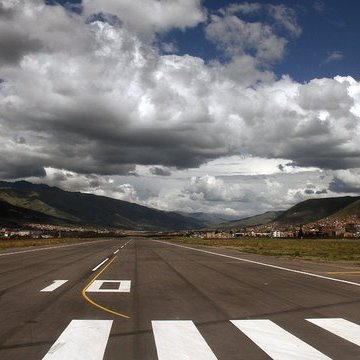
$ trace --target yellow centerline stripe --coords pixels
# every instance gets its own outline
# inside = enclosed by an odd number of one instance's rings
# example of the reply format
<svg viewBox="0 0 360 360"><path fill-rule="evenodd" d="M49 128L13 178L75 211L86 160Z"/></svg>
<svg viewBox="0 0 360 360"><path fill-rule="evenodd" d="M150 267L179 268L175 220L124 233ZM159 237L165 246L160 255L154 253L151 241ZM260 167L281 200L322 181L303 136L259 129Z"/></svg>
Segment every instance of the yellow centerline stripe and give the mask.
<svg viewBox="0 0 360 360"><path fill-rule="evenodd" d="M103 269L94 276L90 282L86 285L82 291L82 295L85 299L87 301L96 307L100 308L102 310L112 314L118 316L128 319L130 319L130 317L121 313L114 311L103 306L97 303L91 299L89 297L86 293L86 291L102 273L111 265L114 260L115 260L116 256L110 260L110 261Z"/></svg>

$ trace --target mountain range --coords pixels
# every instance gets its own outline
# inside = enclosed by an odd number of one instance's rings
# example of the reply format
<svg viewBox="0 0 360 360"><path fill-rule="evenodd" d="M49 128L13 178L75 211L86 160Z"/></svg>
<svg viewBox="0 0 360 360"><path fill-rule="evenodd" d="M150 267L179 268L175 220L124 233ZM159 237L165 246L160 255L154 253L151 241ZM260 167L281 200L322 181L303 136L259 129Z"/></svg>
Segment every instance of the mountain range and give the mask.
<svg viewBox="0 0 360 360"><path fill-rule="evenodd" d="M0 226L17 226L29 223L42 223L60 225L104 227L110 227L123 229L146 230L165 230L188 229L197 229L205 226L204 222L172 212L167 212L154 209L128 202L111 198L77 192L64 191L58 188L40 184L33 184L25 181L11 182L0 181Z"/></svg>
<svg viewBox="0 0 360 360"><path fill-rule="evenodd" d="M102 196L77 192L70 192L46 185L40 184L34 184L24 181L12 182L0 181L0 227L16 227L31 223L70 226L84 226L102 228L112 228L138 230L167 230L216 228L225 230L267 224L274 222L281 224L305 224L315 222L324 218L333 218L360 217L360 197L343 197L311 199L299 203L285 211L269 211L262 214L231 221L225 215L217 214L195 213L191 214L161 211L132 203Z"/></svg>

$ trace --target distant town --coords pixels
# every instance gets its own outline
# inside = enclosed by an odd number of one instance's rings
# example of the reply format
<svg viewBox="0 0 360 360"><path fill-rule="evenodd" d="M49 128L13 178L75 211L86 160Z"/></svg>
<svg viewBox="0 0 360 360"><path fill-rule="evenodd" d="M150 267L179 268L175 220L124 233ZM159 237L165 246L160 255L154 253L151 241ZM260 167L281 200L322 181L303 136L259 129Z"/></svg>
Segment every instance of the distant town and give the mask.
<svg viewBox="0 0 360 360"><path fill-rule="evenodd" d="M0 238L6 239L13 238L30 238L34 239L45 238L88 237L105 237L112 236L116 237L127 236L144 236L149 235L170 236L180 236L204 238L218 238L218 239L247 237L262 238L342 238L360 238L360 216L354 215L343 219L335 218L325 218L319 221L302 225L298 224L290 224L286 225L275 222L267 224L222 230L220 225L218 229L185 230L171 231L148 231L98 228L67 226L62 226L47 224L39 224L33 223L25 225L20 228L0 228Z"/></svg>

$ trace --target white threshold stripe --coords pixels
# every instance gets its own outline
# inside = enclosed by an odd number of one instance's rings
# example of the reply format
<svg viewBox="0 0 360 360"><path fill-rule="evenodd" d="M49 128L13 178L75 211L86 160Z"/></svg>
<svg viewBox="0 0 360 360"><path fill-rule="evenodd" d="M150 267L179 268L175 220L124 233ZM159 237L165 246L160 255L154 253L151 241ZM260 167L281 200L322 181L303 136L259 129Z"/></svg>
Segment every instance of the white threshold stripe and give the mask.
<svg viewBox="0 0 360 360"><path fill-rule="evenodd" d="M102 261L102 262L92 269L92 272L96 271L98 269L105 263L110 259L108 258L106 258L106 259Z"/></svg>
<svg viewBox="0 0 360 360"><path fill-rule="evenodd" d="M67 282L69 280L54 280L52 284L48 286L41 290L39 291L44 292L51 292L55 290Z"/></svg>
<svg viewBox="0 0 360 360"><path fill-rule="evenodd" d="M159 360L215 360L217 359L204 339L192 321L183 320L179 321L171 321L152 321L153 332L155 339L158 357Z"/></svg>
<svg viewBox="0 0 360 360"><path fill-rule="evenodd" d="M271 321L266 319L262 320L231 320L231 322L274 360L316 360L331 359L320 352L298 338L283 329Z"/></svg>
<svg viewBox="0 0 360 360"><path fill-rule="evenodd" d="M35 252L48 250L59 249L70 247L80 246L91 245L91 244L104 242L113 241L113 239L110 239L106 240L101 240L88 242L84 242L73 244L63 245L51 246L33 249L16 251L14 252L0 253L0 257L3 256L13 255L26 253L30 253Z"/></svg>
<svg viewBox="0 0 360 360"><path fill-rule="evenodd" d="M328 280L336 282L343 283L360 287L360 283L353 282L345 280L324 276L299 270L292 269L279 266L265 263L251 260L233 256L218 253L201 249L191 247L162 241L158 240L151 240L153 241L173 246L191 250L208 254L222 257L240 261L253 264L259 265L280 270L299 274L317 278Z"/></svg>
<svg viewBox="0 0 360 360"><path fill-rule="evenodd" d="M103 359L112 324L112 320L72 320L71 322L56 341L42 360L78 360L82 359L91 360L99 360Z"/></svg>
<svg viewBox="0 0 360 360"><path fill-rule="evenodd" d="M308 321L336 335L348 341L360 346L360 326L347 320L340 318L327 318L325 319L305 319Z"/></svg>

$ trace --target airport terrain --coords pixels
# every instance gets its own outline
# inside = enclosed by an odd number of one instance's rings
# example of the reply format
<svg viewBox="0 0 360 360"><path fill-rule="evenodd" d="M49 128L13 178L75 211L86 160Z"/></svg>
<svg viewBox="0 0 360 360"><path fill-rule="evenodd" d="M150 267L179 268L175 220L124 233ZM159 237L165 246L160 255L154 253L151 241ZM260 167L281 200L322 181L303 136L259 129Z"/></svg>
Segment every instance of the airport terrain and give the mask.
<svg viewBox="0 0 360 360"><path fill-rule="evenodd" d="M284 259L241 253L234 250L175 244L151 239L129 239L104 239L92 242L28 249L7 250L0 253L0 306L1 310L0 335L0 358L4 360L69 359L105 359L174 360L187 358L202 359L360 359L360 267L350 264L324 263Z"/></svg>

